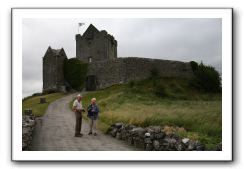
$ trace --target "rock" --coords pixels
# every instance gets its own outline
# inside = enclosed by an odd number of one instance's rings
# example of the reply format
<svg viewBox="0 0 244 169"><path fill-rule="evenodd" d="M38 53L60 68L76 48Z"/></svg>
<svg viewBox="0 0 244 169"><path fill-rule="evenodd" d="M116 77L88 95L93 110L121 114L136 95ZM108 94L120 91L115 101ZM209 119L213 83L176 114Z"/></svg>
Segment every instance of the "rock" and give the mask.
<svg viewBox="0 0 244 169"><path fill-rule="evenodd" d="M195 147L195 142L193 141L189 141L188 144L187 150L190 151L194 150L196 146Z"/></svg>
<svg viewBox="0 0 244 169"><path fill-rule="evenodd" d="M176 134L172 134L171 137L173 139L178 140L176 141L181 141L181 138Z"/></svg>
<svg viewBox="0 0 244 169"><path fill-rule="evenodd" d="M161 127L159 126L150 126L149 129L156 133L160 133L161 131Z"/></svg>
<svg viewBox="0 0 244 169"><path fill-rule="evenodd" d="M30 149L31 144L32 140L32 136L33 132L36 122L35 123L35 118L32 114L32 110L30 114L30 112L31 111L28 111L24 113L29 115L23 115L22 118L22 150L25 151Z"/></svg>
<svg viewBox="0 0 244 169"><path fill-rule="evenodd" d="M216 151L222 151L222 143L223 142L219 143L216 147Z"/></svg>
<svg viewBox="0 0 244 169"><path fill-rule="evenodd" d="M140 149L145 149L145 144L144 140L137 136L138 137L134 137L133 136L134 146Z"/></svg>
<svg viewBox="0 0 244 169"><path fill-rule="evenodd" d="M150 133L145 133L145 137L148 138L149 137L150 139Z"/></svg>
<svg viewBox="0 0 244 169"><path fill-rule="evenodd" d="M157 139L155 137L156 133L152 132L151 134L150 132L150 136L151 140Z"/></svg>
<svg viewBox="0 0 244 169"><path fill-rule="evenodd" d="M130 124L129 124L125 126L125 130L133 130L131 129L135 128L135 126Z"/></svg>
<svg viewBox="0 0 244 169"><path fill-rule="evenodd" d="M117 129L115 128L110 132L111 136L115 137L117 133Z"/></svg>
<svg viewBox="0 0 244 169"><path fill-rule="evenodd" d="M161 139L165 137L165 133L161 132L156 134L155 134L154 138L155 136L155 139Z"/></svg>
<svg viewBox="0 0 244 169"><path fill-rule="evenodd" d="M116 123L112 125L113 129L114 127L118 129L122 128L123 124L124 123Z"/></svg>
<svg viewBox="0 0 244 169"><path fill-rule="evenodd" d="M171 138L167 136L168 137L163 138L165 139L161 139L159 140L160 146L160 150L165 151L167 151L176 150L176 146L177 142L174 138Z"/></svg>
<svg viewBox="0 0 244 169"><path fill-rule="evenodd" d="M134 144L134 142L133 137L128 137L127 142L132 145Z"/></svg>
<svg viewBox="0 0 244 169"><path fill-rule="evenodd" d="M144 141L147 145L148 144L152 143L151 139L149 138L145 138Z"/></svg>
<svg viewBox="0 0 244 169"><path fill-rule="evenodd" d="M133 128L130 132L131 135L136 135L140 137L144 138L144 135L146 131L144 131L146 130L140 127L136 127L138 128Z"/></svg>
<svg viewBox="0 0 244 169"><path fill-rule="evenodd" d="M30 126L34 126L35 124L35 120L33 120L29 119L29 124Z"/></svg>
<svg viewBox="0 0 244 169"><path fill-rule="evenodd" d="M159 150L160 146L159 141L155 140L153 142L153 146L156 151Z"/></svg>
<svg viewBox="0 0 244 169"><path fill-rule="evenodd" d="M194 148L198 151L204 151L205 150L205 146L199 142L197 143L196 144L196 148Z"/></svg>
<svg viewBox="0 0 244 169"><path fill-rule="evenodd" d="M110 132L111 136L115 137L120 140L125 140L129 144L141 149L149 151L155 150L158 151L192 151L196 150L197 151L201 151L205 150L205 146L198 141L195 141L188 138L183 138L183 139L177 134L176 130L180 129L180 128L168 126L163 129L159 126L150 126L146 128L145 129L141 127L137 127L133 125L120 123L116 123L112 125L111 125L110 129L111 131ZM28 127L29 124L33 124L31 120L29 118L28 120L28 124L24 124L22 125ZM221 143L215 148L219 150L223 148L222 147ZM170 132L167 134L164 132L166 131Z"/></svg>
<svg viewBox="0 0 244 169"><path fill-rule="evenodd" d="M177 143L175 146L176 150L179 151L184 151L185 150L184 145L181 144L183 143Z"/></svg>
<svg viewBox="0 0 244 169"><path fill-rule="evenodd" d="M152 151L153 150L153 146L150 142L149 144L146 144L145 149L147 151Z"/></svg>
<svg viewBox="0 0 244 169"><path fill-rule="evenodd" d="M168 137L164 139L167 143L171 144L175 144L177 142L176 139L172 138L168 138Z"/></svg>
<svg viewBox="0 0 244 169"><path fill-rule="evenodd" d="M188 138L183 138L182 141L182 143L186 144L191 140Z"/></svg>
<svg viewBox="0 0 244 169"><path fill-rule="evenodd" d="M48 103L46 101L46 98L45 97L41 97L40 100L40 104Z"/></svg>
<svg viewBox="0 0 244 169"><path fill-rule="evenodd" d="M118 132L116 134L116 138L120 140L122 139L122 134Z"/></svg>
<svg viewBox="0 0 244 169"><path fill-rule="evenodd" d="M121 133L121 138L122 140L126 140L127 138L127 134L126 130L122 130Z"/></svg>
<svg viewBox="0 0 244 169"><path fill-rule="evenodd" d="M153 133L154 131L152 128L148 127L144 129L147 131L145 132L149 133Z"/></svg>

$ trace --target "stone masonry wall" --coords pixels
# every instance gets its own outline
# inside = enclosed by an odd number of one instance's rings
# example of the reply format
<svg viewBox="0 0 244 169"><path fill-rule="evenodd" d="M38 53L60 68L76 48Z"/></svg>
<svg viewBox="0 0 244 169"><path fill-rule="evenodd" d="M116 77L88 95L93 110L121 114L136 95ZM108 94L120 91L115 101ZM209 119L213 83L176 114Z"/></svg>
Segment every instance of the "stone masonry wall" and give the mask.
<svg viewBox="0 0 244 169"><path fill-rule="evenodd" d="M43 92L56 91L63 91L62 86L66 85L65 84L65 81L63 73L63 67L66 56L62 55L63 54L57 55L50 54L50 55L45 56L43 59Z"/></svg>
<svg viewBox="0 0 244 169"><path fill-rule="evenodd" d="M35 125L36 124L35 117L32 113L32 111L30 108L29 110L25 110L25 114L22 117L22 149L23 151L27 151L30 150L31 145L32 141L32 137Z"/></svg>
<svg viewBox="0 0 244 169"><path fill-rule="evenodd" d="M110 59L117 58L117 41L110 35L105 31L98 32L94 31L91 35L84 35L82 36L79 34L76 35L76 57L82 61L85 62L89 62L89 58L91 58L92 62L97 61L101 61Z"/></svg>
<svg viewBox="0 0 244 169"><path fill-rule="evenodd" d="M134 146L140 150L153 151L201 151L205 150L205 145L201 143L197 140L192 140L188 138L182 138L174 132L175 128L163 127L165 128L163 128L159 126L150 126L145 128L139 127L133 125L120 123L116 123L111 125L111 126L108 130L108 134L120 140L126 141L129 144ZM179 128L178 130L182 129L185 130L183 128ZM221 149L217 149L215 150L219 150Z"/></svg>
<svg viewBox="0 0 244 169"><path fill-rule="evenodd" d="M190 63L188 63L177 61L163 60L157 59L141 58L131 57L129 58L122 58L112 59L105 61L93 62L89 64L88 73L87 75L95 75L97 79L97 89L102 89L111 86L115 84L126 83L132 80L140 80L145 79L149 77L152 69L155 68L158 70L161 77L174 77L189 78L193 76L193 74Z"/></svg>

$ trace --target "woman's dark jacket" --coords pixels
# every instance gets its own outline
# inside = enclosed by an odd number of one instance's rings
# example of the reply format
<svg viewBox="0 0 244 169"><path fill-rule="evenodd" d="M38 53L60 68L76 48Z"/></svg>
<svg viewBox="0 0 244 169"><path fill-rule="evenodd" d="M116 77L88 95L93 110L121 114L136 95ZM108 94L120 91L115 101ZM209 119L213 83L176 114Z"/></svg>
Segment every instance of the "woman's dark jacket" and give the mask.
<svg viewBox="0 0 244 169"><path fill-rule="evenodd" d="M88 113L87 116L89 117L94 116L98 116L99 110L98 106L96 104L94 105L90 104L87 109ZM94 110L92 113L92 108Z"/></svg>

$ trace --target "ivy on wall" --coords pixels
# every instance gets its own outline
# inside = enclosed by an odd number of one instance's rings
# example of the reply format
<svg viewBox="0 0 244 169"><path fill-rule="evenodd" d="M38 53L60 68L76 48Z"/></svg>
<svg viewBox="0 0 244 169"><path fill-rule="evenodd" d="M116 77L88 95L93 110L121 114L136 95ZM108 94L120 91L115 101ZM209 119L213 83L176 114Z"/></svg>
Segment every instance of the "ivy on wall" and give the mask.
<svg viewBox="0 0 244 169"><path fill-rule="evenodd" d="M72 89L78 90L82 90L83 89L86 78L87 71L88 69L88 64L83 62L78 59L74 58L69 59L65 60L64 65L64 77L67 82L71 85Z"/></svg>

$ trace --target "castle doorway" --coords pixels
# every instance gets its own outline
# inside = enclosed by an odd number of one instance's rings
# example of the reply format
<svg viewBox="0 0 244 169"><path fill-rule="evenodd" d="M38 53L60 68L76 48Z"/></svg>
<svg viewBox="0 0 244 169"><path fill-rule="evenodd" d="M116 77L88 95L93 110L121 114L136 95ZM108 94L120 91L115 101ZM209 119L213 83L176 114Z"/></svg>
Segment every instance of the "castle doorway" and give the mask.
<svg viewBox="0 0 244 169"><path fill-rule="evenodd" d="M88 60L89 63L93 62L92 61L92 57L89 57Z"/></svg>
<svg viewBox="0 0 244 169"><path fill-rule="evenodd" d="M92 91L96 90L96 76L94 75L90 75L86 77L86 84L85 82L86 87L86 91Z"/></svg>

